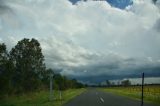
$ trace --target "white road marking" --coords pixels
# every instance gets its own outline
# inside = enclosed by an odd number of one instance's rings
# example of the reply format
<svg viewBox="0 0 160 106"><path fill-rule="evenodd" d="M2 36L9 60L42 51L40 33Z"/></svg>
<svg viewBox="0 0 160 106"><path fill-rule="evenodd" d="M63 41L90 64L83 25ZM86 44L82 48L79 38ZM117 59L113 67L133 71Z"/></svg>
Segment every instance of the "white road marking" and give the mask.
<svg viewBox="0 0 160 106"><path fill-rule="evenodd" d="M104 99L102 98L99 99L103 102L104 102Z"/></svg>

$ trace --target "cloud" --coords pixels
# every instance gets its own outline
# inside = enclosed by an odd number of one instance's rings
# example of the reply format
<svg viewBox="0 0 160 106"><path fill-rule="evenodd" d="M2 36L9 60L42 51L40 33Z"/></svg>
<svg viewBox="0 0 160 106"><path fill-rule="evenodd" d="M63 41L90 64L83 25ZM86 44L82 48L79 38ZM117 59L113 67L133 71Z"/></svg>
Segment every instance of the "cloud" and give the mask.
<svg viewBox="0 0 160 106"><path fill-rule="evenodd" d="M99 2L91 1L85 1L87 2L79 1L76 5L72 5L71 1L64 0L60 0L56 1L50 0L44 1L46 0L26 0L22 1L16 0L14 2L11 0L1 0L0 6L1 10L0 15L0 42L5 42L9 48L9 49L15 45L17 41L25 37L30 38L34 37L40 41L45 57L45 61L48 68L52 68L57 70L61 73L68 76L73 77L79 78L81 80L90 81L88 82L95 81L109 79L129 77L137 77L141 72L145 72L149 76L160 76L159 70L160 68L160 46L159 48L160 42L159 30L160 22L160 15L159 0L155 4L150 1L152 0L145 0L141 1L137 0L133 0L133 4L129 6L124 9L120 9L112 7L107 2L103 1Z"/></svg>
<svg viewBox="0 0 160 106"><path fill-rule="evenodd" d="M10 8L5 4L4 0L0 0L0 14L2 14L7 11L10 11Z"/></svg>
<svg viewBox="0 0 160 106"><path fill-rule="evenodd" d="M159 32L160 30L159 31L160 27L160 20L159 18L156 22L155 26L154 24L154 29Z"/></svg>

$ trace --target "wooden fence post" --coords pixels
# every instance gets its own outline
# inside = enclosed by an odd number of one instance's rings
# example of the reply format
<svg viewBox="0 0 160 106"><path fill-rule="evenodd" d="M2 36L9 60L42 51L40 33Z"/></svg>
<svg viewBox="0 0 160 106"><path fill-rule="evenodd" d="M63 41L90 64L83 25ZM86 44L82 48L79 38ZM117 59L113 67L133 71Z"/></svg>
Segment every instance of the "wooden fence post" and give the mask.
<svg viewBox="0 0 160 106"><path fill-rule="evenodd" d="M144 73L142 73L142 89L141 102L141 106L143 106L143 101L144 95L143 92L144 94L143 88L144 90Z"/></svg>

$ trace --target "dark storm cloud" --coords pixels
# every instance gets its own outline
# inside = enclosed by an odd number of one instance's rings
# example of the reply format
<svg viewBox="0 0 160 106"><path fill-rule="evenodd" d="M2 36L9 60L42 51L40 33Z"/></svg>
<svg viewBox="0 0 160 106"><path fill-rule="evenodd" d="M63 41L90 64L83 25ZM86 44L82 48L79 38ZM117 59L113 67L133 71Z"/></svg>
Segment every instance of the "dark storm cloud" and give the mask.
<svg viewBox="0 0 160 106"><path fill-rule="evenodd" d="M96 62L95 63L84 66L72 68L74 71L73 75L68 75L72 78L78 78L79 80L86 81L84 82L90 81L90 83L95 83L103 81L107 79L111 80L114 79L131 78L140 77L142 72L144 72L146 77L156 77L160 76L160 64L159 62L151 63L150 64L149 60L141 60L133 58L121 59L123 58L114 58L114 62L110 62L110 60L107 60L107 59L100 62L99 62L95 60L91 60Z"/></svg>
<svg viewBox="0 0 160 106"><path fill-rule="evenodd" d="M3 13L11 11L10 7L6 4L5 0L0 0L0 14L4 14Z"/></svg>
<svg viewBox="0 0 160 106"><path fill-rule="evenodd" d="M154 4L155 3L156 5L157 0L152 0Z"/></svg>
<svg viewBox="0 0 160 106"><path fill-rule="evenodd" d="M91 66L89 66L85 68L79 68L78 71L75 69L75 71L79 72L80 72L80 69L81 71L81 73L79 73L79 75L77 75L76 78L82 81L86 82L95 83L99 83L108 79L109 80L117 79L130 78L137 78L141 77L141 73L143 72L145 73L145 77L159 77L160 75L160 64L155 65L153 64L154 65L149 65L145 64L140 66L134 66L127 68L125 67L123 68L119 66L119 67L117 65L112 64L110 67L109 65L103 66L101 68L101 65L97 66L92 66L92 69ZM83 70L86 69L86 73L85 71L84 74L85 75L81 75L83 73L82 70ZM74 78L75 78L75 76L70 75L72 76L69 77ZM114 67L111 66L115 66L117 66L117 67L112 68ZM87 75L90 74L90 76ZM121 64L120 62L119 65ZM88 72L93 72L91 73Z"/></svg>
<svg viewBox="0 0 160 106"><path fill-rule="evenodd" d="M145 65L135 68L137 69L132 69L130 70L134 72L132 73L140 73L145 72L147 76L157 76L155 77L160 76L160 64L146 65L145 63Z"/></svg>

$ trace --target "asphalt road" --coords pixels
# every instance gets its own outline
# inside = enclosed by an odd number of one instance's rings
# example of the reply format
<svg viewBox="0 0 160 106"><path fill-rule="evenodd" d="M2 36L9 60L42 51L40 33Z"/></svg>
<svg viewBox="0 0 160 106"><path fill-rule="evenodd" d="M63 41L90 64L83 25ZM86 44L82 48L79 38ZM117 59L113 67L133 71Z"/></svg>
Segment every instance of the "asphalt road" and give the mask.
<svg viewBox="0 0 160 106"><path fill-rule="evenodd" d="M99 91L95 89L88 89L87 91L78 96L62 106L141 106L141 102L136 100L131 99L123 96L118 96L110 93L106 93ZM155 105L147 103L144 103L144 106L157 106Z"/></svg>

